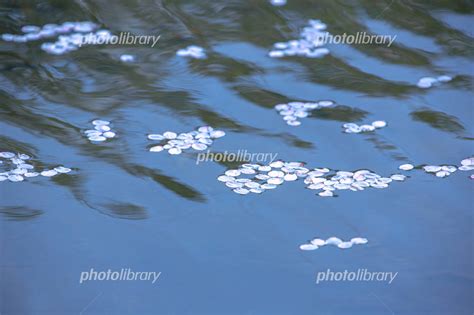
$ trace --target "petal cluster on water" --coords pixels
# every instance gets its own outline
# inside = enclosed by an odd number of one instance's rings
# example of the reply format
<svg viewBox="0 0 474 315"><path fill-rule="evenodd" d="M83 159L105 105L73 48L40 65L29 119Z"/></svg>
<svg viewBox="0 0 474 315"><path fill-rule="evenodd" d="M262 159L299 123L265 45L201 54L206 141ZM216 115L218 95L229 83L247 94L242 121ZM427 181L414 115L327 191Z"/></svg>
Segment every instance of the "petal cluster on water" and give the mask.
<svg viewBox="0 0 474 315"><path fill-rule="evenodd" d="M78 49L85 42L84 39L87 36L102 36L106 37L111 36L110 32L106 30L100 30L94 33L92 32L98 28L98 24L88 21L82 22L66 22L62 24L47 24L41 27L32 25L28 25L21 28L23 34L18 35L8 34L2 34L2 40L20 43L32 41L48 39L58 36L57 40L54 42L46 42L41 45L41 49L48 53L59 55Z"/></svg>
<svg viewBox="0 0 474 315"><path fill-rule="evenodd" d="M434 165L427 165L423 167L423 170L427 173L431 173L440 178L446 177L450 175L456 171L457 167L456 166L448 165L440 165L442 166Z"/></svg>
<svg viewBox="0 0 474 315"><path fill-rule="evenodd" d="M202 126L191 132L177 134L177 133L171 131L167 131L162 134L150 134L147 136L149 140L153 140L162 142L162 144L154 146L149 149L150 152L160 152L164 150L168 150L168 154L175 155L181 154L185 150L191 148L198 151L206 150L212 144L215 139L225 136L225 131L217 130L209 126Z"/></svg>
<svg viewBox="0 0 474 315"><path fill-rule="evenodd" d="M343 249L351 248L354 245L360 245L368 243L368 240L365 238L357 237L353 238L349 241L344 241L337 237L331 237L325 240L319 238L315 238L309 242L301 245L299 248L304 251L315 250L322 246L331 245Z"/></svg>
<svg viewBox="0 0 474 315"><path fill-rule="evenodd" d="M342 126L345 130L343 131L346 133L356 133L367 132L371 132L377 129L383 128L387 126L387 123L384 121L375 121L370 124L356 125L358 124L352 123L346 123Z"/></svg>
<svg viewBox="0 0 474 315"><path fill-rule="evenodd" d="M41 49L50 54L60 55L74 51L80 48L81 46L86 45L88 36L92 36L103 39L105 43L106 38L110 37L111 33L106 30L100 30L93 33L83 34L79 33L75 33L64 35L60 35L55 42L46 42L41 45Z"/></svg>
<svg viewBox="0 0 474 315"><path fill-rule="evenodd" d="M384 177L368 170L346 171L332 171L327 168L316 168L308 173L304 181L308 189L319 191L318 195L322 197L333 197L335 191L340 190L362 191L368 188L374 188L381 189L386 188L394 181L404 181L406 176L399 174L394 174L389 177Z"/></svg>
<svg viewBox="0 0 474 315"><path fill-rule="evenodd" d="M117 135L116 134L111 128L110 123L109 121L97 119L97 120L92 121L92 125L94 126L94 129L90 129L83 132L91 142L102 142L113 138Z"/></svg>
<svg viewBox="0 0 474 315"><path fill-rule="evenodd" d="M328 33L324 31L327 25L318 20L310 20L309 25L303 28L299 39L291 40L287 42L279 42L274 44L273 50L269 52L269 56L273 58L279 58L287 56L304 56L312 58L320 58L328 54L330 50L324 47L324 39Z"/></svg>
<svg viewBox="0 0 474 315"><path fill-rule="evenodd" d="M452 77L445 75L443 75L436 78L432 77L426 77L420 78L417 84L418 87L421 88L429 88L433 86L433 85L437 85L441 83L448 82L452 80Z"/></svg>
<svg viewBox="0 0 474 315"><path fill-rule="evenodd" d="M388 188L391 183L405 181L407 176L400 174L393 174L388 177L385 177L376 173L365 169L352 171L336 170L332 170L326 167L320 167L312 169L305 167L306 163L302 162L293 162L275 161L267 165L253 164L249 163L243 164L238 168L228 170L216 179L224 184L238 194L245 195L252 193L260 194L267 190L275 189L284 183L294 181L303 178L307 189L316 190L318 195L322 197L334 197L336 191L362 191L369 188L381 189ZM451 174L457 170L469 171L474 170L474 157L463 159L460 167L449 165L436 166L432 165L424 166L423 168L425 172L432 173L439 177L445 177ZM413 164L404 164L399 167L400 170L408 171L414 169Z"/></svg>
<svg viewBox="0 0 474 315"><path fill-rule="evenodd" d="M226 186L232 189L235 193L245 195L249 193L253 193L258 194L262 193L266 190L270 190L276 188L285 182L290 181L294 181L301 177L305 177L309 169L304 167L304 163L298 162L290 162L276 161L267 165L253 164L247 163L242 165L237 169L228 170L222 175L217 178L219 181L224 182Z"/></svg>
<svg viewBox="0 0 474 315"><path fill-rule="evenodd" d="M15 182L19 182L23 181L27 178L37 177L38 176L51 177L59 174L63 174L68 173L72 171L71 169L63 166L58 166L52 169L46 169L42 171L35 171L35 166L32 164L30 155L22 154L20 153L16 154L12 152L0 152L0 182L5 181Z"/></svg>
<svg viewBox="0 0 474 315"><path fill-rule="evenodd" d="M407 163L408 164L403 164L399 166L399 168L400 170L409 171L413 169L414 169L414 165Z"/></svg>
<svg viewBox="0 0 474 315"><path fill-rule="evenodd" d="M470 157L465 159L464 158L461 162L460 161L461 165L459 168L459 170L466 171L473 170L474 168L474 157Z"/></svg>
<svg viewBox="0 0 474 315"><path fill-rule="evenodd" d="M474 170L474 157L471 157L464 159L461 161L461 165L458 169L458 170L463 171L470 171ZM472 174L471 176L470 174L470 179L474 179L474 174Z"/></svg>
<svg viewBox="0 0 474 315"><path fill-rule="evenodd" d="M447 165L425 165L421 168L427 173L429 173L441 178L447 177L458 170L463 171L470 171L474 170L474 157L469 157L464 159L460 162L461 166ZM399 170L409 171L415 168L412 164L403 164L399 166Z"/></svg>
<svg viewBox="0 0 474 315"><path fill-rule="evenodd" d="M204 48L198 46L192 45L189 46L183 49L179 49L176 53L178 56L189 57L199 59L205 59L207 56L205 52Z"/></svg>
<svg viewBox="0 0 474 315"><path fill-rule="evenodd" d="M302 123L297 119L308 117L311 111L314 110L333 106L336 104L330 100L320 100L322 101L310 102L301 102L297 101L284 104L278 104L274 107L279 113L283 118L286 123L291 126L298 126Z"/></svg>

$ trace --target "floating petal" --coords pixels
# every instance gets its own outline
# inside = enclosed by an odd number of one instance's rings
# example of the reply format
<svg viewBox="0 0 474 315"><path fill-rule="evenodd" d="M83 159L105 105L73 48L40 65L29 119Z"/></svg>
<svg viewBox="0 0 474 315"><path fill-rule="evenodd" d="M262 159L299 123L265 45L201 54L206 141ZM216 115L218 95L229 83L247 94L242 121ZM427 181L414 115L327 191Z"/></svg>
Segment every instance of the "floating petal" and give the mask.
<svg viewBox="0 0 474 315"><path fill-rule="evenodd" d="M351 242L343 242L339 244L336 246L342 249L347 249L352 247L353 243Z"/></svg>
<svg viewBox="0 0 474 315"><path fill-rule="evenodd" d="M54 171L58 172L59 173L64 173L62 174L68 173L72 171L72 169L66 167L60 166L55 168L54 167Z"/></svg>
<svg viewBox="0 0 474 315"><path fill-rule="evenodd" d="M163 136L167 139L172 140L170 139L175 139L177 136L178 135L174 132L172 132L168 131L164 133Z"/></svg>
<svg viewBox="0 0 474 315"><path fill-rule="evenodd" d="M150 152L160 152L164 150L163 146L159 145L155 146L154 146L149 149Z"/></svg>
<svg viewBox="0 0 474 315"><path fill-rule="evenodd" d="M227 170L225 173L225 175L235 177L239 176L242 173L238 170Z"/></svg>
<svg viewBox="0 0 474 315"><path fill-rule="evenodd" d="M365 244L369 242L368 241L366 238L354 237L356 238L352 238L351 241L353 244L357 244L357 245L361 244Z"/></svg>
<svg viewBox="0 0 474 315"><path fill-rule="evenodd" d="M169 154L174 155L178 155L182 153L182 150L178 148L170 148L168 151Z"/></svg>
<svg viewBox="0 0 474 315"><path fill-rule="evenodd" d="M314 250L318 249L318 246L313 244L302 244L304 245L300 245L300 249L306 251Z"/></svg>
<svg viewBox="0 0 474 315"><path fill-rule="evenodd" d="M245 195L249 193L249 190L248 190L244 188L237 188L233 190L235 193Z"/></svg>
<svg viewBox="0 0 474 315"><path fill-rule="evenodd" d="M47 177L51 177L57 175L58 173L57 171L53 170L45 170L47 171L42 171L41 174L41 176Z"/></svg>
<svg viewBox="0 0 474 315"><path fill-rule="evenodd" d="M411 164L402 164L404 165L400 165L399 168L401 170L408 171L413 169L415 167Z"/></svg>
<svg viewBox="0 0 474 315"><path fill-rule="evenodd" d="M10 159L8 158L12 158L16 155L14 153L10 152L0 152L0 157Z"/></svg>
<svg viewBox="0 0 474 315"><path fill-rule="evenodd" d="M316 238L312 240L311 243L311 244L319 246L323 246L326 245L326 241L322 239Z"/></svg>
<svg viewBox="0 0 474 315"><path fill-rule="evenodd" d="M336 237L332 237L328 238L325 242L326 245L334 245L336 246L342 243L343 241L340 239Z"/></svg>
<svg viewBox="0 0 474 315"><path fill-rule="evenodd" d="M24 180L23 176L19 175L9 175L8 178L9 181L14 182L20 182Z"/></svg>
<svg viewBox="0 0 474 315"><path fill-rule="evenodd" d="M427 165L429 166L424 166L423 169L427 172L431 172L435 173L441 170L441 167L439 166Z"/></svg>

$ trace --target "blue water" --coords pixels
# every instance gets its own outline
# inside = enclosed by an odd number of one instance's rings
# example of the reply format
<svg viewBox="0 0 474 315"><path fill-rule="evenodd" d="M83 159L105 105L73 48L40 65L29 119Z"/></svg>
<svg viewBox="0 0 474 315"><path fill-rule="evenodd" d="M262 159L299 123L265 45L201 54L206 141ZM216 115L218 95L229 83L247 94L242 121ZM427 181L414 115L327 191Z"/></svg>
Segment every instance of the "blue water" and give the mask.
<svg viewBox="0 0 474 315"><path fill-rule="evenodd" d="M178 156L148 152L147 133L186 132L207 124L226 132L226 136L213 142L212 152L275 152L281 160L306 162L308 167L327 167L338 170L369 169L385 176L396 173L402 163L459 165L461 160L473 155L473 41L471 27L474 7L471 2L309 1L288 0L288 5L273 8L268 1L86 1L38 1L27 3L0 3L0 33L18 33L22 25L91 20L112 31L162 36L157 47L90 46L58 57L44 53L38 43L16 44L0 41L0 150L32 154L35 163L47 167L61 164L75 169L71 174L50 178L36 178L20 183L0 182L0 314L436 314L473 314L473 201L471 173L459 171L443 179L416 169L405 182L393 183L386 189L370 189L360 192L342 191L337 198L320 198L299 180L259 195L238 195L215 179L232 165L214 162L196 164L197 152L190 150ZM309 19L321 19L332 33L364 31L398 35L392 47L328 45L331 54L321 59L298 57L275 59L266 56L274 43L296 38ZM331 99L339 105L331 110L315 111L297 127L288 127L272 106L294 100L311 101ZM315 284L318 271L359 270L399 272L392 284L373 282L330 282ZM82 271L130 268L135 271L154 271L163 273L155 284L142 281L79 281ZM370 243L343 250L329 246L305 253L298 247L314 237L329 238L366 237ZM95 146L80 133L96 118L111 120L118 138ZM342 132L343 122L363 123L386 119L388 126L373 133L349 135ZM180 59L174 52L191 44L207 48L207 60ZM415 87L419 78L449 74L454 80L426 90ZM136 61L128 64L118 61L122 53L134 54Z"/></svg>

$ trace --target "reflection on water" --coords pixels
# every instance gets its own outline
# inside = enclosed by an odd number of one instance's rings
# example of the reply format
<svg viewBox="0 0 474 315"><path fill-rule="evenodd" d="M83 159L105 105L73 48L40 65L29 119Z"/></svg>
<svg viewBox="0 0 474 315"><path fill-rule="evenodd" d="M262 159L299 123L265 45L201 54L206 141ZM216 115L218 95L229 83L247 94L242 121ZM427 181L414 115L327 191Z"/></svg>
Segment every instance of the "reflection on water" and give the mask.
<svg viewBox="0 0 474 315"><path fill-rule="evenodd" d="M431 110L419 110L410 113L414 120L423 122L428 124L432 127L444 131L453 133L458 134L464 131L465 129L463 126L455 116L449 115L445 113Z"/></svg>
<svg viewBox="0 0 474 315"><path fill-rule="evenodd" d="M442 179L419 172L388 190L373 189L362 194L344 194L336 198L321 198L289 184L271 193L244 197L234 194L215 179L227 169L239 167L238 162L216 161L195 165L198 152L190 150L178 156L149 152L147 134L169 130L192 130L204 124L226 132L226 136L212 144L211 152L271 152L286 161L305 161L308 165L350 170L367 169L380 174L392 174L402 163L454 165L473 154L472 103L474 42L470 26L474 8L470 1L312 1L288 0L285 5L274 6L268 1L74 1L39 0L35 1L3 1L0 5L0 34L20 34L22 26L88 20L115 34L162 36L156 45L88 45L62 55L49 55L41 49L42 40L18 43L0 40L0 150L31 155L40 169L63 164L73 169L72 174L17 183L0 182L1 233L25 233L15 241L7 244L1 255L14 266L25 260L39 261L38 268L27 274L37 280L24 288L11 285L16 296L32 296L22 304L29 313L51 310L48 298L36 297L29 290L55 296L64 292L38 286L70 271L95 262L103 264L162 264L165 279L172 279L161 292L143 290L144 306L128 300L127 308L148 313L186 313L179 298L185 293L197 314L251 313L314 314L316 304L322 312L349 313L335 296L344 296L348 303L373 314L388 311L377 299L360 300L356 294L376 291L393 313L445 311L462 314L473 309L469 297L472 292L472 253L459 241L472 233L470 172L456 172ZM320 19L331 35L359 33L397 35L393 45L324 45L331 52L320 59L301 56L269 57L275 43L284 43L299 37L310 20ZM310 282L316 269L335 264L345 269L348 262L401 272L391 289L368 286L354 289L338 283L322 292ZM297 246L315 231L321 235L341 235L342 239L362 234L372 242L339 255L328 250L316 259L302 255ZM333 100L337 106L313 109L297 128L287 125L275 109L276 104ZM115 137L95 144L82 134L97 118L112 121ZM341 130L341 124L377 121L387 121L387 127L359 136L349 136ZM78 303L58 306L77 314L96 295L96 290L66 286ZM122 312L123 305L105 294L90 306L90 312ZM416 86L419 78L449 75L454 79L425 90ZM175 53L192 45L202 47L206 58L184 58ZM20 309L19 302L11 301L0 312L10 314ZM21 273L10 272L7 281L24 281ZM205 304L210 293L218 296L216 305ZM276 293L272 278L286 284ZM47 260L61 265L51 269L42 263ZM133 62L121 62L123 55L133 56ZM212 291L234 283L229 291ZM176 273L177 268L200 271ZM129 289L122 287L117 292L126 295ZM426 305L433 295L441 298ZM241 296L238 306L231 297Z"/></svg>
<svg viewBox="0 0 474 315"><path fill-rule="evenodd" d="M25 220L32 219L42 214L44 212L40 210L23 207L11 206L7 206L5 207L1 207L0 209L0 213L8 220Z"/></svg>
<svg viewBox="0 0 474 315"><path fill-rule="evenodd" d="M98 210L109 215L125 219L146 219L147 215L146 210L142 207L135 205L127 203L112 203L106 204L100 206Z"/></svg>

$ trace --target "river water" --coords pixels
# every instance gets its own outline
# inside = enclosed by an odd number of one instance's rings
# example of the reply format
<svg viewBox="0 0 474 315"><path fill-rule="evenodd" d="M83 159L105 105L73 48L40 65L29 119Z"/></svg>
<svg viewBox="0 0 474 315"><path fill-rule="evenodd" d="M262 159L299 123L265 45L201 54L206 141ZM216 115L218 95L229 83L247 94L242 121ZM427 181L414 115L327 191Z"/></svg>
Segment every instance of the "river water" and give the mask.
<svg viewBox="0 0 474 315"><path fill-rule="evenodd" d="M61 165L71 168L71 173L49 177L28 178L22 182L0 181L0 314L471 314L473 310L473 215L472 172L458 171L442 179L422 171L422 165L460 165L460 161L473 155L473 3L468 1L291 1L280 7L265 1L38 1L3 1L0 5L0 33L19 34L22 26L89 20L114 33L161 36L156 46L91 45L57 56L41 50L41 41L18 43L0 41L0 150L28 154L39 171ZM305 162L308 168L322 167L350 171L368 169L386 177L397 172L410 176L403 182L391 183L387 189L368 189L359 192L341 191L334 198L320 197L299 180L260 194L238 195L216 179L235 164L212 161L196 164L197 151L187 149L182 155L149 152L148 133L187 132L207 124L227 133L212 144L211 152L277 153L279 160ZM293 57L269 58L274 43L296 39L311 18L323 21L331 34L364 32L397 36L392 46L328 44L329 54L321 58ZM333 100L337 106L314 111L297 126L288 126L274 108L279 102ZM329 270L338 272L363 270L398 273L392 283L372 281L337 281L316 283L317 273ZM155 284L147 281L80 281L81 273L124 269L161 273ZM310 252L298 247L316 236L325 239L334 236L344 240L362 236L370 242L344 250L328 246ZM102 143L90 143L83 133L94 119L110 120L117 136ZM346 134L341 127L345 122L365 123L384 119L388 126L368 133ZM176 56L176 51L193 44L205 48L207 59L198 59ZM453 80L425 89L415 86L421 77L448 75ZM417 167L411 172L398 171L399 164L412 163ZM122 54L134 55L134 62L121 62Z"/></svg>

